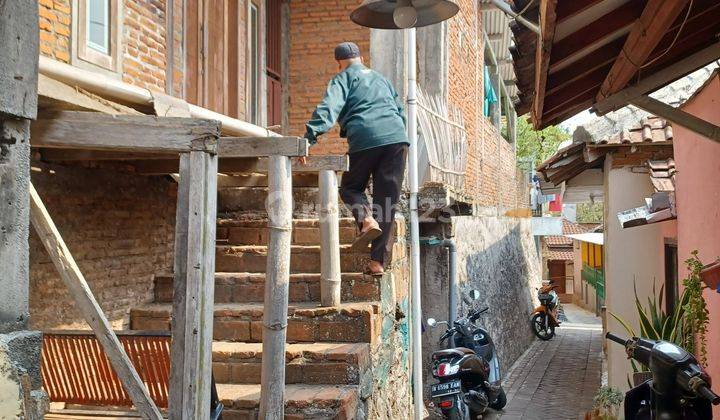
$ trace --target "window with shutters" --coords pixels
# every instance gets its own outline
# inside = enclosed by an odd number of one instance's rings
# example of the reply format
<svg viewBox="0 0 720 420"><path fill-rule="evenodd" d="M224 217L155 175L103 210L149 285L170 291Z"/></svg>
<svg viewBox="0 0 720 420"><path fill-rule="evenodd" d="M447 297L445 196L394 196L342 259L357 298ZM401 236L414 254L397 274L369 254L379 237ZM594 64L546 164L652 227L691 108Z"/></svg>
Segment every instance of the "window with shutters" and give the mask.
<svg viewBox="0 0 720 420"><path fill-rule="evenodd" d="M260 102L260 57L259 33L260 29L259 24L259 10L257 5L251 1L249 5L248 34L248 51L249 61L248 59L249 71L248 108L247 113L249 122L257 124L260 120L260 110L259 106Z"/></svg>
<svg viewBox="0 0 720 420"><path fill-rule="evenodd" d="M121 45L121 0L76 0L73 4L73 26L75 34L73 48L73 64L82 67L97 68L115 73L120 73Z"/></svg>
<svg viewBox="0 0 720 420"><path fill-rule="evenodd" d="M277 126L282 124L282 84L281 80L282 70L282 4L282 0L267 0L266 5L266 54L267 100L267 126Z"/></svg>

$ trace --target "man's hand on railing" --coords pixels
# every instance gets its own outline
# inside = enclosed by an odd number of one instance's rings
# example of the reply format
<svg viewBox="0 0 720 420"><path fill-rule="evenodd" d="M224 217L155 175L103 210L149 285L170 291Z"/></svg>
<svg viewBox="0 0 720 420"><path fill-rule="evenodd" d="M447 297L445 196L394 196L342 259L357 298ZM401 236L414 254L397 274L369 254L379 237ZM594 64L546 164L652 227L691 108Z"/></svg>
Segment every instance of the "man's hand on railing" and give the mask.
<svg viewBox="0 0 720 420"><path fill-rule="evenodd" d="M307 158L306 156L302 156L298 158L298 162L302 165L307 165Z"/></svg>

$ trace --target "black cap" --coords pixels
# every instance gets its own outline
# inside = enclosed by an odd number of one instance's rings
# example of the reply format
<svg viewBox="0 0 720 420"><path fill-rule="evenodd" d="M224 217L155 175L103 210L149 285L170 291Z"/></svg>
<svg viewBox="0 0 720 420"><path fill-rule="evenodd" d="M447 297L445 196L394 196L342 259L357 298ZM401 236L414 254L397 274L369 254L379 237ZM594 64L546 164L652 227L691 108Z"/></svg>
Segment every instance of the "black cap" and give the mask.
<svg viewBox="0 0 720 420"><path fill-rule="evenodd" d="M335 47L334 54L336 60L343 60L360 57L360 52L359 47L355 43L351 42L344 42L339 44Z"/></svg>

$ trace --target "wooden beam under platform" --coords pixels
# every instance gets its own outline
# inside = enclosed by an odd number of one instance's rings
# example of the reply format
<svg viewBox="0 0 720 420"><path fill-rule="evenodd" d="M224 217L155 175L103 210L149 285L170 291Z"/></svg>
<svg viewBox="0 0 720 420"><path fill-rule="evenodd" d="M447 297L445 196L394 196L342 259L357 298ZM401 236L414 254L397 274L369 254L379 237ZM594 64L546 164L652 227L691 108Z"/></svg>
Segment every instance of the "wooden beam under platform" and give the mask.
<svg viewBox="0 0 720 420"><path fill-rule="evenodd" d="M293 173L304 172L318 172L322 170L331 170L337 172L345 172L348 168L348 159L346 155L339 155L335 156L307 156L307 164L302 164L293 158L292 163L292 169ZM222 155L218 161L218 172L226 174L241 173L268 173L268 160L264 158L222 158ZM133 166L139 174L148 175L161 175L174 173L178 173L178 163L177 159L159 159L151 160L126 161L124 163Z"/></svg>
<svg viewBox="0 0 720 420"><path fill-rule="evenodd" d="M211 120L186 118L148 116L110 115L97 112L61 111L39 115L37 121L32 124L31 145L37 147L73 148L112 151L177 153L193 150L201 150L214 153L216 142L220 132L220 122Z"/></svg>

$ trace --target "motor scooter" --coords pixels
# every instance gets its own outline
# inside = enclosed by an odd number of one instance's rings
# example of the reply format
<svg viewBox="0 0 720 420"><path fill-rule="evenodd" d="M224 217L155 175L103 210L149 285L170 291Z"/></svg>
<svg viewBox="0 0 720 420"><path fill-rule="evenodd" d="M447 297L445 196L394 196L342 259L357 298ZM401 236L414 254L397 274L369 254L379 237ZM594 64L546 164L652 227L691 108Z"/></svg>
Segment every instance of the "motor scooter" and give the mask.
<svg viewBox="0 0 720 420"><path fill-rule="evenodd" d="M624 407L624 419L629 420L709 420L713 418L711 405L720 405L720 397L711 390L711 379L698 363L694 356L679 346L665 341L634 337L630 339L623 339L608 332L605 338L624 346L628 357L647 367L653 375L650 379L626 392Z"/></svg>
<svg viewBox="0 0 720 420"><path fill-rule="evenodd" d="M431 328L443 324L447 325L447 329L438 342L442 345L447 339L448 347L444 350L435 351L432 355L432 375L439 381L430 387L432 398L446 419L461 420L473 419L485 412L488 407L497 410L503 409L507 401L505 393L501 385L501 377L498 357L494 344L488 332L474 324L489 308L478 310L470 310L467 316L456 320L451 324L447 321L437 321L430 317L426 322ZM475 299L479 298L479 292L473 291L470 295Z"/></svg>
<svg viewBox="0 0 720 420"><path fill-rule="evenodd" d="M534 309L531 319L531 326L534 334L542 340L549 340L555 336L555 328L559 327L560 323L558 319L559 297L553 288L557 287L551 279L547 284L538 289L538 297L540 305Z"/></svg>

